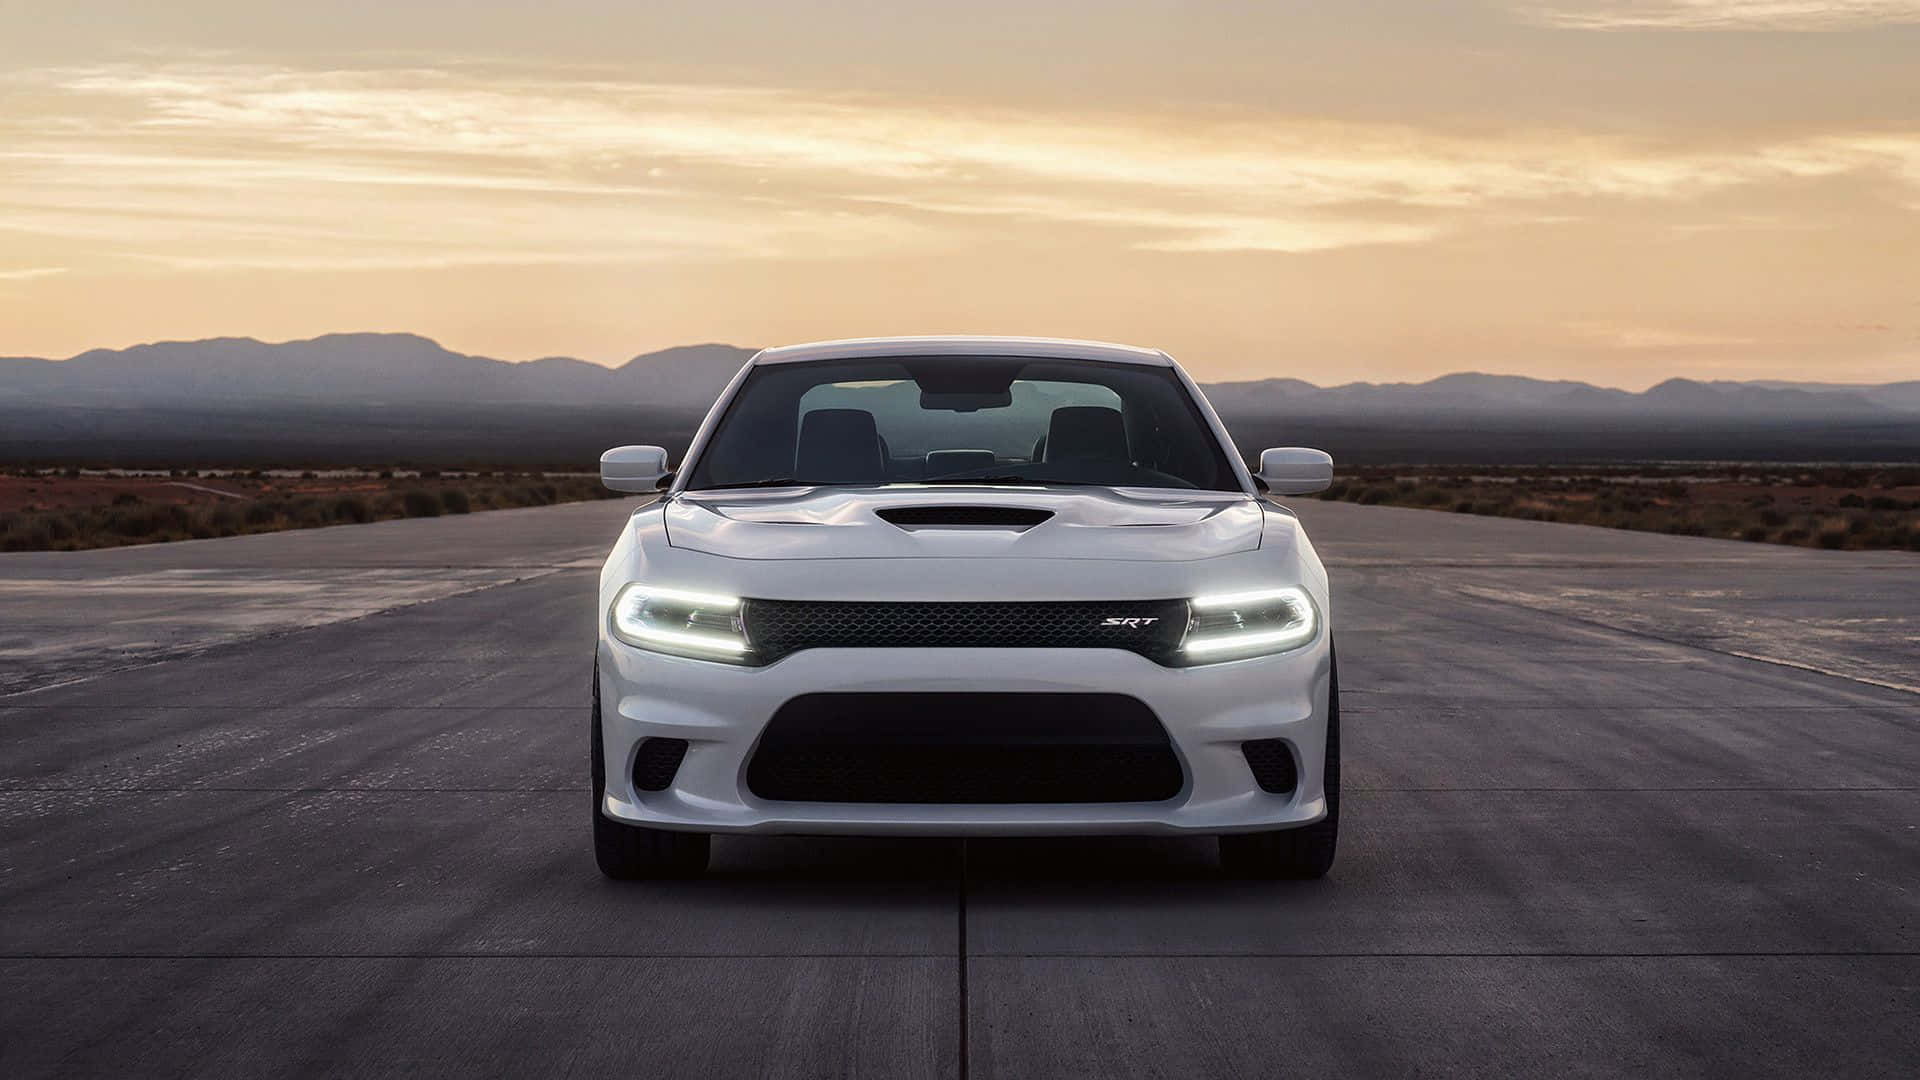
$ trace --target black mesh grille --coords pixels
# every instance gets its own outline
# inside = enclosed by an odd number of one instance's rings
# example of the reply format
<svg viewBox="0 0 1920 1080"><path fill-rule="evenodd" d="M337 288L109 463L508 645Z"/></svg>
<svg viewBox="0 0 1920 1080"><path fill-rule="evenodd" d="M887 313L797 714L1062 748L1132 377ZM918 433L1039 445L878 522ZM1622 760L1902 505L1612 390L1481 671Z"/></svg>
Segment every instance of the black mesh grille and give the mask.
<svg viewBox="0 0 1920 1080"><path fill-rule="evenodd" d="M688 748L688 742L682 739L649 737L642 740L636 754L633 772L635 788L645 791L662 791L670 786Z"/></svg>
<svg viewBox="0 0 1920 1080"><path fill-rule="evenodd" d="M853 693L805 695L788 702L771 720L748 766L748 787L758 798L783 801L878 803L1072 803L1164 801L1180 794L1185 777L1163 728L1143 702L1111 694Z"/></svg>
<svg viewBox="0 0 1920 1080"><path fill-rule="evenodd" d="M758 658L767 663L801 649L824 647L959 647L1120 648L1163 661L1175 654L1186 625L1187 613L1185 600L1070 602L948 602L904 603L760 600L747 600L744 611L747 633Z"/></svg>
<svg viewBox="0 0 1920 1080"><path fill-rule="evenodd" d="M1243 751L1256 781L1264 791L1277 794L1290 794L1298 784L1297 770L1293 754L1285 739L1264 739L1243 742Z"/></svg>

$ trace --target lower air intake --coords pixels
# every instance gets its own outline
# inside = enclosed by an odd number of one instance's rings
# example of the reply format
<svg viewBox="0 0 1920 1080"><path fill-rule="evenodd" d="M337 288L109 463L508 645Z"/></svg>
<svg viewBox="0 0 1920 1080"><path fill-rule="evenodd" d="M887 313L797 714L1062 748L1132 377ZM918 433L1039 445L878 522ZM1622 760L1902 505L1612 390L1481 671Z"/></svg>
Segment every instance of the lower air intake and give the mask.
<svg viewBox="0 0 1920 1080"><path fill-rule="evenodd" d="M766 800L811 802L959 804L1159 802L1179 795L1185 777L1163 727L1144 703L1124 695L1051 693L837 693L804 695L788 702L772 718L748 766L747 781L752 794Z"/></svg>
<svg viewBox="0 0 1920 1080"><path fill-rule="evenodd" d="M1276 794L1291 794L1298 784L1297 768L1293 754L1285 739L1264 739L1243 742L1243 752L1256 781L1264 791Z"/></svg>
<svg viewBox="0 0 1920 1080"><path fill-rule="evenodd" d="M670 787L688 748L688 742L682 739L649 737L642 740L637 751L633 771L634 786L640 791L661 791Z"/></svg>

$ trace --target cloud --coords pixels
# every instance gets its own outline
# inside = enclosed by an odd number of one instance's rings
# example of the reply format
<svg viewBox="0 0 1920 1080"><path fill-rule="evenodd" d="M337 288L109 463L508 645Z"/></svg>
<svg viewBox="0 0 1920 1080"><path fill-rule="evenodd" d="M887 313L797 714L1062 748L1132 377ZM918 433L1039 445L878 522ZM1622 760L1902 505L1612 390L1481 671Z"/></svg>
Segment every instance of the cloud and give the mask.
<svg viewBox="0 0 1920 1080"><path fill-rule="evenodd" d="M1574 322L1565 327L1577 337L1610 348L1626 350L1678 350L1727 349L1749 347L1762 343L1761 339L1746 336L1602 322Z"/></svg>
<svg viewBox="0 0 1920 1080"><path fill-rule="evenodd" d="M21 71L5 81L30 112L0 114L0 230L70 245L94 258L191 268L361 269L741 258L846 258L1047 241L1090 233L1117 250L1317 252L1356 246L1419 244L1487 225L1575 219L1598 205L1677 204L1737 189L1854 175L1873 176L1920 200L1920 133L1835 134L1695 148L1607 134L1561 131L1494 132L1470 137L1394 124L1346 123L1250 112L1167 115L964 106L855 95L641 82L503 68L319 70L200 61Z"/></svg>
<svg viewBox="0 0 1920 1080"><path fill-rule="evenodd" d="M0 269L0 281L15 281L32 280L67 273L68 267L35 267L19 269Z"/></svg>
<svg viewBox="0 0 1920 1080"><path fill-rule="evenodd" d="M1602 31L1629 30L1842 31L1879 25L1920 23L1920 0L1550 0L1518 4L1517 11L1530 21L1559 28Z"/></svg>

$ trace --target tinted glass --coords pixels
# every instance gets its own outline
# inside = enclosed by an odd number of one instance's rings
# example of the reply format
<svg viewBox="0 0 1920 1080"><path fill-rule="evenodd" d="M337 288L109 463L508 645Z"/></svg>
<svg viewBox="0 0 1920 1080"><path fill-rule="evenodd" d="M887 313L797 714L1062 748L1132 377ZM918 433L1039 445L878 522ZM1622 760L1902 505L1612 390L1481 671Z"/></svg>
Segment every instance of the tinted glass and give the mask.
<svg viewBox="0 0 1920 1080"><path fill-rule="evenodd" d="M1092 362L988 357L939 357L776 364L755 368L727 409L688 481L690 489L784 483L855 485L911 482L1068 484L1240 490L1237 480L1186 388L1169 368Z"/></svg>

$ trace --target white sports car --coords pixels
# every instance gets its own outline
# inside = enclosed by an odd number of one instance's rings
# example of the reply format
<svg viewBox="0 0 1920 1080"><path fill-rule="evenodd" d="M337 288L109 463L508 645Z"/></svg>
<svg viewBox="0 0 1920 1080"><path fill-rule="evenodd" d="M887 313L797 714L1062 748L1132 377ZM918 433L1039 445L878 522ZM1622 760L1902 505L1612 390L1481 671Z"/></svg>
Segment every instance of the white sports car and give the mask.
<svg viewBox="0 0 1920 1080"><path fill-rule="evenodd" d="M603 482L620 492L665 492L633 514L601 572L591 746L594 839L599 868L615 879L690 874L705 869L711 834L1213 834L1230 872L1317 878L1333 863L1338 825L1338 689L1326 572L1294 514L1261 495L1320 491L1331 481L1331 457L1302 447L1267 450L1251 475L1195 382L1163 351L1031 338L940 337L841 341L764 350L723 391L676 470L660 447L624 446L602 455Z"/></svg>

